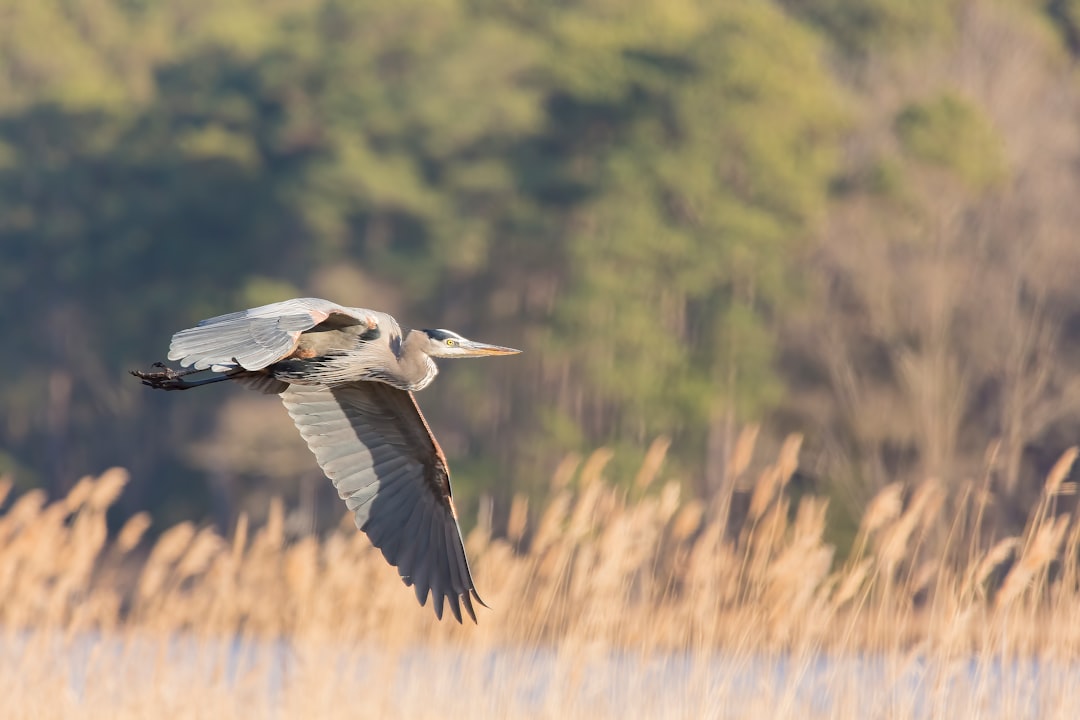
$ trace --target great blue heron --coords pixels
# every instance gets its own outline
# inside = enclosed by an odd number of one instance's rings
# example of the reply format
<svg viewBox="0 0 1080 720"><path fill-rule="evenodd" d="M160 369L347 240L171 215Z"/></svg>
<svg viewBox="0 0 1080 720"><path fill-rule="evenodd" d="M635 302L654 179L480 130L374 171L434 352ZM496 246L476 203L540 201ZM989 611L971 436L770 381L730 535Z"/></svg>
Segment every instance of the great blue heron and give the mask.
<svg viewBox="0 0 1080 720"><path fill-rule="evenodd" d="M428 386L439 371L433 359L516 354L520 350L475 342L447 330L403 330L390 314L339 305L317 298L301 298L275 303L205 320L173 336L168 357L188 370L174 370L157 363L158 371L133 373L147 385L164 390L183 390L229 379L265 393L281 395L286 408L318 462L354 515L356 524L415 591L418 601L424 606L430 589L435 614L441 619L445 600L460 623L462 606L476 620L472 599L484 605L475 589L464 550L445 457L412 394ZM216 374L200 380L187 380L188 375L208 371Z"/></svg>

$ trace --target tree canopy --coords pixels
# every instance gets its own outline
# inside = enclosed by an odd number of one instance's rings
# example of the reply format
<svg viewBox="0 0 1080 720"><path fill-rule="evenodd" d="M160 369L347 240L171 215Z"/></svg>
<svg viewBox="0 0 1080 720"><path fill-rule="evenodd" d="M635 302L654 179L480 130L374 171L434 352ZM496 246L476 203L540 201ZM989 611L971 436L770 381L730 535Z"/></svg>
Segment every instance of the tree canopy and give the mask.
<svg viewBox="0 0 1080 720"><path fill-rule="evenodd" d="M1059 267L1076 254L1069 242L1076 184L1074 20L1071 3L913 3L854 0L737 3L583 0L560 2L273 0L99 0L0 2L0 322L8 348L0 400L0 466L22 483L63 490L81 474L119 463L135 471L127 508L158 507L178 516L213 510L226 523L248 495L295 491L288 464L239 451L264 406L233 391L158 398L124 374L164 357L170 334L210 315L307 293L389 311L405 324L444 327L527 351L513 362L454 366L421 398L454 462L463 497L538 487L565 453L608 443L630 464L658 434L672 437L671 471L704 495L725 481L738 427L763 422L769 437L804 432L822 490L860 502L888 476L972 472L995 439L1006 443L1005 487L1016 493L1026 466L1077 422L1068 368L1076 355L1080 294ZM1034 119L1020 119L1008 93L1038 93L1048 102ZM979 64L987 52L1004 44L1025 70Z"/></svg>

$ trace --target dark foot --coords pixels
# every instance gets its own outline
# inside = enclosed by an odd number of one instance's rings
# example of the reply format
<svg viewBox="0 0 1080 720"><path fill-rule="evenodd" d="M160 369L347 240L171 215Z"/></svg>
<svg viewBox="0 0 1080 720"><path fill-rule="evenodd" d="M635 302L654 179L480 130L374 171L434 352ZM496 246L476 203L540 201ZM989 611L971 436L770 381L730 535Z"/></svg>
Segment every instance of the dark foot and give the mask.
<svg viewBox="0 0 1080 720"><path fill-rule="evenodd" d="M190 383L183 380L185 376L202 371L193 369L183 370L174 370L157 361L152 367L161 369L156 371L150 372L135 370L130 371L132 375L140 379L144 385L157 389L170 390L182 390L197 386L203 383Z"/></svg>

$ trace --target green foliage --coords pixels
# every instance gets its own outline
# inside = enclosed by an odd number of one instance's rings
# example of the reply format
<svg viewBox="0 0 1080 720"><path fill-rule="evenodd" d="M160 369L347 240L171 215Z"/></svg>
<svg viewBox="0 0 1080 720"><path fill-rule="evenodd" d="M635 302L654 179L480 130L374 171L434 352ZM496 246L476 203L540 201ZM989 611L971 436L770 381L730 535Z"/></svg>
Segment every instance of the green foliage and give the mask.
<svg viewBox="0 0 1080 720"><path fill-rule="evenodd" d="M526 410L508 430L484 433L500 409L476 403L458 411L482 453L505 464L526 453L500 450L508 440L556 453L601 442L639 444L659 431L681 434L690 457L701 452L702 428L719 405L734 408L739 417L758 417L779 399L782 385L771 368L771 318L793 299L792 265L801 239L824 205L841 118L837 94L820 62L821 48L811 33L767 4L723 9L693 0L671 3L637 0L632 7L593 0L548 7L490 7L451 0L384 3L335 0L100 2L94 8L55 3L12 6L16 32L0 48L7 65L28 72L7 74L0 131L0 232L8 271L0 275L5 294L21 298L0 315L24 355L15 373L26 380L3 393L7 409L29 415L22 441L32 456L112 414L119 435L155 399L94 381L161 356L169 333L199 318L300 293L321 268L345 262L407 299L397 313L451 326L455 315L502 318L547 341L529 348L569 369L564 393L549 394L538 388L510 399ZM64 411L59 425L32 406L57 372L92 392ZM449 372L434 400L435 418L471 385L481 397L485 370ZM559 286L544 314L500 310L528 306L531 285ZM28 40L50 29L60 52L46 53ZM69 451L71 465L92 466L99 448ZM207 424L215 403L203 399L186 423ZM28 307L47 319L48 334L21 321ZM359 293L345 302L382 307L382 300ZM160 456L148 448L145 463L160 468Z"/></svg>
<svg viewBox="0 0 1080 720"><path fill-rule="evenodd" d="M51 102L72 110L83 110L106 106L117 110L132 99L139 82L139 74L131 65L142 49L140 40L131 36L131 27L117 5L107 0L73 3L57 0L26 3L18 0L0 0L0 65L5 71L0 73L0 109L7 110L22 108L34 103Z"/></svg>
<svg viewBox="0 0 1080 720"><path fill-rule="evenodd" d="M793 12L820 27L830 36L838 48L847 53L864 56L879 52L918 47L930 40L948 35L953 27L953 15L959 3L954 0L785 0L783 4Z"/></svg>
<svg viewBox="0 0 1080 720"><path fill-rule="evenodd" d="M904 174L902 164L893 158L882 158L871 167L867 175L866 182L867 189L874 193L887 197L895 197L900 195L904 187Z"/></svg>
<svg viewBox="0 0 1080 720"><path fill-rule="evenodd" d="M201 318L298 294L326 294L341 302L393 311L405 324L444 326L528 351L502 363L451 363L422 400L454 463L463 458L462 498L478 497L481 478L504 476L503 492L539 487L563 453L609 443L629 463L659 432L673 437L669 463L688 478L699 479L717 423L762 419L790 405L789 380L776 364L789 320L820 303L806 269L814 236L832 204L863 189L888 200L906 197L905 180L921 166L943 167L976 196L1005 172L1000 139L975 103L949 94L907 106L892 127L904 153L887 142L868 151L841 142L853 123L866 120L837 84L864 60L951 37L956 1L824 0L724 4L699 0L568 0L556 3L482 0L40 0L0 0L0 323L9 350L0 397L0 441L5 464L60 490L79 474L119 463L134 469L132 506L171 502L183 494L195 505L233 502L191 459L190 447L214 429L226 392L189 393L181 399L145 393L125 372L163 358L170 334ZM838 180L841 149L862 154L862 170ZM1064 19L1072 3L1052 3Z"/></svg>
<svg viewBox="0 0 1080 720"><path fill-rule="evenodd" d="M947 93L926 101L909 105L896 117L895 128L905 150L917 159L952 170L964 181L975 189L985 188L1002 179L1005 171L1005 163L1002 150L1002 140L981 112L970 103L954 94Z"/></svg>
<svg viewBox="0 0 1080 720"><path fill-rule="evenodd" d="M621 68L622 96L609 92L600 104L589 87L567 98L557 126L602 130L599 141L575 148L576 137L553 139L565 146L565 176L573 174L586 190L574 211L583 228L579 241L569 245L570 284L555 310L560 336L590 385L608 401L608 412L631 438L678 429L697 439L718 406L733 405L741 419L756 418L779 397L777 377L771 371L769 319L777 309L797 296L790 275L804 229L822 212L841 121L838 94L820 66L819 48L812 36L765 5L742 9L705 11L683 29L677 50L663 37L652 43L635 34L636 19L625 34L609 21L607 34L611 59L601 65ZM595 65L598 47L588 44L579 57L563 38L561 66ZM627 45L615 45L611 37L622 37Z"/></svg>

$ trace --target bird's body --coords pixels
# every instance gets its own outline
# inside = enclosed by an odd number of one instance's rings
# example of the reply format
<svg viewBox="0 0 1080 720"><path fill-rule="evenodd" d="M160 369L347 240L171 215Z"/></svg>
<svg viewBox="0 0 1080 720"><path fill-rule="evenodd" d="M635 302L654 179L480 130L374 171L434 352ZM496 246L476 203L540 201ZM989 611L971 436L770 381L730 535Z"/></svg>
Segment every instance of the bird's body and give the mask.
<svg viewBox="0 0 1080 720"><path fill-rule="evenodd" d="M331 385L360 380L384 381L402 390L417 391L427 386L439 370L425 349L430 341L429 331L403 330L391 315L377 311L341 306L316 298L302 298L277 303L204 320L195 327L174 335L168 358L180 361L182 366L240 374L244 370L296 384Z"/></svg>
<svg viewBox="0 0 1080 720"><path fill-rule="evenodd" d="M174 335L168 357L191 369L133 373L152 387L170 390L186 389L224 380L234 380L261 392L278 394L318 462L355 515L356 522L407 582L423 605L430 590L436 614L441 618L445 601L460 622L460 605L475 619L472 598L483 604L475 590L458 528L446 460L412 394L430 384L438 370L433 358L513 354L518 350L473 342L447 330L403 330L391 315L371 310L341 306L313 297L285 301L205 320ZM216 374L206 379L190 382L183 378L204 370Z"/></svg>

